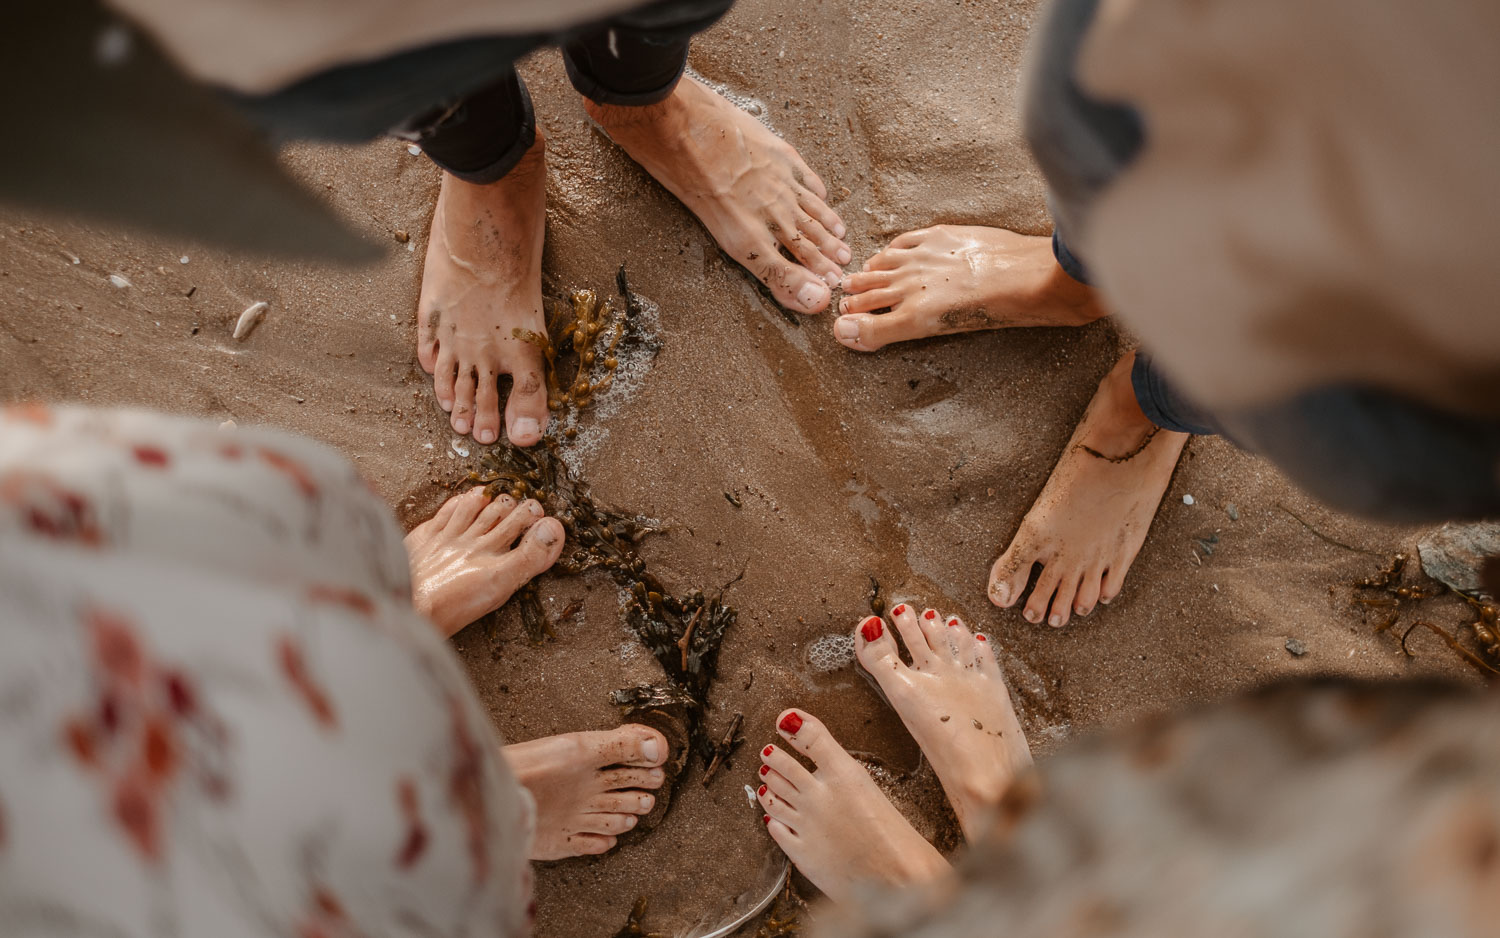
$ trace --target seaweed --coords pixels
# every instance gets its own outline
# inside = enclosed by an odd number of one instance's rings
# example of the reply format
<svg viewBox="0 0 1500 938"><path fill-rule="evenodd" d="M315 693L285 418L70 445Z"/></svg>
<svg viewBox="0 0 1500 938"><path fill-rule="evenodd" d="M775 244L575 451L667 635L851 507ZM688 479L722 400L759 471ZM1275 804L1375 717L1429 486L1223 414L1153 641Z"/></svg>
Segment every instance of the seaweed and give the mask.
<svg viewBox="0 0 1500 938"><path fill-rule="evenodd" d="M642 895L637 900L628 916L626 923L612 938L666 938L666 936L646 931L642 923L648 906L648 898Z"/></svg>
<svg viewBox="0 0 1500 938"><path fill-rule="evenodd" d="M807 909L807 903L798 893L792 878L788 877L784 888L774 904L766 914L754 938L788 938L802 933L802 913Z"/></svg>

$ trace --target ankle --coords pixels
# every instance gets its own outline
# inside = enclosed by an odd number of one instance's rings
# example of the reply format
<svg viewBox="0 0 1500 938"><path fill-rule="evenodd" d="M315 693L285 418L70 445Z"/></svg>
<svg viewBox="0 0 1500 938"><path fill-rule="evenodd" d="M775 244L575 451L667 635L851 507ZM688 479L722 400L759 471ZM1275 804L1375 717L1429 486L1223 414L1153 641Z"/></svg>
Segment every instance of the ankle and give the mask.
<svg viewBox="0 0 1500 938"><path fill-rule="evenodd" d="M1044 276L1039 292L1051 305L1068 311L1072 324L1085 325L1105 317L1108 313L1100 303L1097 291L1091 286L1073 278L1054 259Z"/></svg>

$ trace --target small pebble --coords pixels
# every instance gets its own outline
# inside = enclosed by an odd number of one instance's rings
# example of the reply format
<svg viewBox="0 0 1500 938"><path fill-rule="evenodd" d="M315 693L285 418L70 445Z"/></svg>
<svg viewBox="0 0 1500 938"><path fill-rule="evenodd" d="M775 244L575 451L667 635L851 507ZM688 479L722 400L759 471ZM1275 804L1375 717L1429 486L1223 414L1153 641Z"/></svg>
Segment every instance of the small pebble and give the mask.
<svg viewBox="0 0 1500 938"><path fill-rule="evenodd" d="M220 430L233 430L235 425L233 420L227 420L218 425Z"/></svg>
<svg viewBox="0 0 1500 938"><path fill-rule="evenodd" d="M394 231L394 237L397 242L402 243L407 243L409 240L409 233L403 229L398 229Z"/></svg>
<svg viewBox="0 0 1500 938"><path fill-rule="evenodd" d="M415 144L409 144L407 148L409 154L416 156L421 154L422 152L421 148Z"/></svg>
<svg viewBox="0 0 1500 938"><path fill-rule="evenodd" d="M1307 654L1308 650L1305 644L1301 641L1295 638L1290 638L1285 643L1285 649L1295 657L1301 657Z"/></svg>
<svg viewBox="0 0 1500 938"><path fill-rule="evenodd" d="M128 279L122 275L116 274L112 274L108 276L108 281L114 286L118 288L129 288L132 284Z"/></svg>
<svg viewBox="0 0 1500 938"><path fill-rule="evenodd" d="M1226 513L1231 521L1239 521L1239 512L1237 507L1233 502L1226 505Z"/></svg>
<svg viewBox="0 0 1500 938"><path fill-rule="evenodd" d="M1183 504L1188 505L1193 505L1195 502L1194 496L1187 494L1182 497Z"/></svg>
<svg viewBox="0 0 1500 938"><path fill-rule="evenodd" d="M190 259L188 255L182 255L179 259L179 263L185 265L189 263Z"/></svg>

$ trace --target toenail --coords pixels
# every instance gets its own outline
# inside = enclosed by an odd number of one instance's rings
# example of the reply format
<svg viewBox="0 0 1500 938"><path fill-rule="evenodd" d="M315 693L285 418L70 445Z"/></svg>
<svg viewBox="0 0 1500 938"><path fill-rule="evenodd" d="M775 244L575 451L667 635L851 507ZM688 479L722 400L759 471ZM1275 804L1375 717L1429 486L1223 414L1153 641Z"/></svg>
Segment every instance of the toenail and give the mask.
<svg viewBox="0 0 1500 938"><path fill-rule="evenodd" d="M843 264L848 264L852 258L852 253L846 248L840 248L837 253L838 263Z"/></svg>
<svg viewBox="0 0 1500 938"><path fill-rule="evenodd" d="M767 825L769 824L770 819L769 815L763 815L763 823Z"/></svg>
<svg viewBox="0 0 1500 938"><path fill-rule="evenodd" d="M648 794L642 796L641 799L640 807L643 812L649 812L654 806L655 801L654 796Z"/></svg>
<svg viewBox="0 0 1500 938"><path fill-rule="evenodd" d="M453 405L451 401L447 401L439 400L439 404L442 409L446 412L451 412Z"/></svg>
<svg viewBox="0 0 1500 938"><path fill-rule="evenodd" d="M768 745L763 749L762 754L763 756L768 757L773 753L775 747Z"/></svg>
<svg viewBox="0 0 1500 938"><path fill-rule="evenodd" d="M846 317L842 317L834 321L834 333L836 338L842 340L857 340L859 337L859 327L857 322L850 318Z"/></svg>
<svg viewBox="0 0 1500 938"><path fill-rule="evenodd" d="M626 815L625 825L627 828L633 828L638 822L638 818L633 815Z"/></svg>
<svg viewBox="0 0 1500 938"><path fill-rule="evenodd" d="M987 638L985 634L981 633L977 633L975 637L977 641L987 642Z"/></svg>
<svg viewBox="0 0 1500 938"><path fill-rule="evenodd" d="M480 429L476 434L476 438L480 443L485 444L494 443L496 436L494 431L488 428Z"/></svg>
<svg viewBox="0 0 1500 938"><path fill-rule="evenodd" d="M947 624L951 627L958 627L960 624L960 620L956 617L951 617Z"/></svg>
<svg viewBox="0 0 1500 938"><path fill-rule="evenodd" d="M1074 611L1076 615L1082 616L1086 616L1090 610L1083 608L1085 607L1075 607Z"/></svg>
<svg viewBox="0 0 1500 938"><path fill-rule="evenodd" d="M804 308L811 310L823 299L826 286L820 283L808 283L797 294L798 303Z"/></svg>
<svg viewBox="0 0 1500 938"><path fill-rule="evenodd" d="M762 784L759 788L757 794L760 796L765 796L768 790L766 785Z"/></svg>
<svg viewBox="0 0 1500 938"><path fill-rule="evenodd" d="M762 765L759 770L759 774L763 777L767 776L770 770L768 766Z"/></svg>
<svg viewBox="0 0 1500 938"><path fill-rule="evenodd" d="M903 603L894 608L892 612L893 616L898 616L904 614L907 608Z"/></svg>
<svg viewBox="0 0 1500 938"><path fill-rule="evenodd" d="M1048 624L1053 627L1057 627L1061 625L1062 619L1060 614L1052 614L1048 620Z"/></svg>
<svg viewBox="0 0 1500 938"><path fill-rule="evenodd" d="M923 613L922 614L922 618L927 619L937 619L937 609L930 609Z"/></svg>
<svg viewBox="0 0 1500 938"><path fill-rule="evenodd" d="M783 717L778 725L779 729L789 735L794 735L803 727L803 719L795 712L790 712Z"/></svg>
<svg viewBox="0 0 1500 938"><path fill-rule="evenodd" d="M860 627L860 633L865 642L869 643L878 640L883 633L883 625L882 621L879 617L873 616L865 620Z"/></svg>
<svg viewBox="0 0 1500 938"><path fill-rule="evenodd" d="M1111 598L1101 597L1099 601L1102 605L1107 605L1111 602Z"/></svg>
<svg viewBox="0 0 1500 938"><path fill-rule="evenodd" d="M831 288L837 288L840 284L840 277L838 271L831 271L824 274L822 278L827 285Z"/></svg>
<svg viewBox="0 0 1500 938"><path fill-rule="evenodd" d="M527 438L540 435L540 424L536 419L529 417L516 418L509 433L512 438Z"/></svg>
<svg viewBox="0 0 1500 938"><path fill-rule="evenodd" d="M832 231L835 237L843 238L846 232L846 226L841 222L837 222L833 228Z"/></svg>
<svg viewBox="0 0 1500 938"><path fill-rule="evenodd" d="M641 749L641 753L644 760L649 763L654 763L658 761L660 756L660 747L659 740L654 737L649 737L642 742Z"/></svg>
<svg viewBox="0 0 1500 938"><path fill-rule="evenodd" d="M1006 603L1009 599L1009 593L1008 584L1000 583L993 586L991 592L995 600L1000 603Z"/></svg>
<svg viewBox="0 0 1500 938"><path fill-rule="evenodd" d="M468 421L462 418L458 418L453 421L453 425L456 432L463 434L467 433L469 429L469 425Z"/></svg>
<svg viewBox="0 0 1500 938"><path fill-rule="evenodd" d="M1041 618L1041 613L1028 609L1022 613L1027 620L1034 623L1039 622Z"/></svg>

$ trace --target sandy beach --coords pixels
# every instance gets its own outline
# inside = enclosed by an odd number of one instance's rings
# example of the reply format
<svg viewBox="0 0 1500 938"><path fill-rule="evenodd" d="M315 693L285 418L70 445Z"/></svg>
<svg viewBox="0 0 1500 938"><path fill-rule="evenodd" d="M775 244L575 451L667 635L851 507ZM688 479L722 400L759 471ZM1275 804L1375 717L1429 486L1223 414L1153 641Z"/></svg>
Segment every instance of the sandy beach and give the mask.
<svg viewBox="0 0 1500 938"><path fill-rule="evenodd" d="M713 244L700 224L589 123L554 50L523 63L549 151L545 293L558 298L579 287L611 293L621 263L650 307L659 353L634 359L564 447L599 502L665 523L641 550L655 575L683 590L722 588L740 617L724 643L708 722L712 735L743 712L747 745L706 788L691 767L662 826L605 857L546 864L537 873L541 938L609 938L644 894L650 930L677 934L753 887L776 852L745 792L775 714L793 704L822 716L846 747L866 755L911 821L946 850L959 842L938 785L896 717L836 653L837 640L868 612L872 578L890 602L909 600L960 616L994 640L1031 743L1041 757L1075 736L1298 674L1478 677L1431 634L1412 634L1410 659L1351 602L1351 581L1373 573L1421 532L1337 515L1294 490L1272 467L1218 439L1191 440L1120 600L1057 631L987 602L986 573L1041 487L1098 382L1132 340L1115 324L979 333L854 354L832 340L828 314L791 321ZM409 527L428 516L475 464L482 448L453 435L414 356L417 291L439 171L398 140L352 148L297 145L283 155L288 168L389 254L376 265L353 270L256 258L120 230L0 211L0 397L138 406L304 432L349 454ZM1038 234L1050 231L1041 181L1022 143L1015 105L1019 67L1037 5L1023 0L894 4L746 0L693 46L693 70L732 91L797 148L828 184L859 263L901 231L934 223L990 224ZM527 643L513 607L462 632L453 642L507 741L618 723L610 690L659 677L660 669L620 621L618 588L604 573L542 577L539 592L553 616L581 601L545 645ZM244 342L230 336L240 312L256 300L270 303L265 322ZM1424 615L1452 627L1465 620L1459 599L1428 600Z"/></svg>

